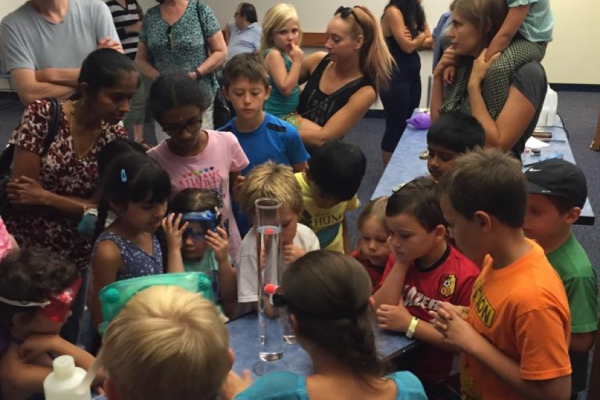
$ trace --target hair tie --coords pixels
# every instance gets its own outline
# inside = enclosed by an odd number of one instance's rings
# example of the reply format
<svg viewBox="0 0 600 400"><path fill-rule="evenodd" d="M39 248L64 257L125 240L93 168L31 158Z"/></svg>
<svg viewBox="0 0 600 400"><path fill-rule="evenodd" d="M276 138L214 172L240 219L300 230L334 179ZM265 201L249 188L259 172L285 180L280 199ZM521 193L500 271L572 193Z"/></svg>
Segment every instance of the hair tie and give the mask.
<svg viewBox="0 0 600 400"><path fill-rule="evenodd" d="M121 176L121 180L124 184L125 183L129 180L128 179L125 169L123 169L125 168L121 169L121 173L120 174Z"/></svg>

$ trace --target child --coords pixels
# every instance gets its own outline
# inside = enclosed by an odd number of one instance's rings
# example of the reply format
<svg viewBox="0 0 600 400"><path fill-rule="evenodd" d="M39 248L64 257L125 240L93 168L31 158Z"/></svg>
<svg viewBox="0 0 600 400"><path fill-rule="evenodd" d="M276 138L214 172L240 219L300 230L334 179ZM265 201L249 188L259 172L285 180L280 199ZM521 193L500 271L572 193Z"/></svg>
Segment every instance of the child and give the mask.
<svg viewBox="0 0 600 400"><path fill-rule="evenodd" d="M221 386L233 362L233 355L228 349L228 334L212 303L200 295L175 286L154 286L137 293L125 306L108 327L104 336L101 362L108 376L104 385L106 399L113 400L162 400L166 399L193 400L199 399L216 400Z"/></svg>
<svg viewBox="0 0 600 400"><path fill-rule="evenodd" d="M387 241L389 234L385 220L385 210L388 198L383 196L371 201L364 209L361 213L358 219L359 241L359 247L349 255L362 263L371 280L373 294L377 291L381 285L384 271L387 263L391 256L391 251Z"/></svg>
<svg viewBox="0 0 600 400"><path fill-rule="evenodd" d="M298 222L303 210L302 194L299 186L290 167L276 164L270 161L255 168L249 173L240 189L241 206L243 211L253 219L255 215L255 201L260 198L276 198L283 202L280 210L281 230L283 244L283 257L285 264L290 264L306 253L320 248L318 239L310 228ZM244 238L238 259L238 302L243 303L252 303L258 301L257 250L257 236L256 227L253 227Z"/></svg>
<svg viewBox="0 0 600 400"><path fill-rule="evenodd" d="M149 151L148 155L159 163L167 172L170 177L173 195L186 188L210 189L219 196L219 207L222 211L224 225L228 227L230 257L235 258L239 249L241 238L232 211L231 195L241 170L245 168L249 162L235 136L228 132L221 132L201 129L202 123L202 116L208 105L208 99L197 84L184 74L159 76L151 87L149 99L149 107L153 117L162 127L168 138Z"/></svg>
<svg viewBox="0 0 600 400"><path fill-rule="evenodd" d="M446 230L445 223L436 194L436 184L431 178L421 177L406 184L389 198L385 209L386 223L390 234L389 243L394 256L386 266L382 287L374 296L376 303L379 307L377 311L378 323L381 328L406 333L407 337L413 337L427 343L419 348L411 369L422 381L431 400L443 397L446 386L450 383L454 356L442 342L443 337L430 322L428 311L437 309L439 302L445 301L458 306L468 306L473 285L480 272L475 264L446 242Z"/></svg>
<svg viewBox="0 0 600 400"><path fill-rule="evenodd" d="M118 138L113 141L105 145L100 151L98 155L98 173L101 182L104 177L111 161L123 154L128 154L132 152L137 152L141 154L145 154L146 150L142 144L128 139ZM86 238L93 240L95 229L98 218L98 208L88 208L79 223L77 228L79 233ZM114 214L109 210L106 220L107 226L111 224L115 218Z"/></svg>
<svg viewBox="0 0 600 400"><path fill-rule="evenodd" d="M214 192L208 190L187 188L181 191L171 201L169 206L171 213L182 214L182 221L188 223L188 227L183 233L182 253L185 272L203 272L212 280L215 298L224 304L226 313L230 316L237 300L236 276L230 260L227 232L221 225L221 217L218 206L218 198Z"/></svg>
<svg viewBox="0 0 600 400"><path fill-rule="evenodd" d="M361 205L356 195L366 170L366 157L358 146L332 139L316 149L308 164L308 170L304 173L296 173L296 177L301 187L305 210L302 216L301 222L310 227L317 235L322 249L350 254L350 246L347 225L345 219L345 212L357 209Z"/></svg>
<svg viewBox="0 0 600 400"><path fill-rule="evenodd" d="M434 180L439 181L444 173L446 173L452 166L455 158L466 152L485 145L485 133L481 125L475 117L459 112L451 112L443 114L432 124L427 133L428 155L427 164L428 170Z"/></svg>
<svg viewBox="0 0 600 400"><path fill-rule="evenodd" d="M48 252L37 249L13 250L0 261L0 350L0 399L27 399L34 395L43 393L43 381L52 371L51 363L53 358L63 355L73 356L76 365L86 370L90 368L96 359L89 353L59 337L60 330L71 313L71 305L81 284L81 280L75 265ZM97 383L103 379L98 376Z"/></svg>
<svg viewBox="0 0 600 400"><path fill-rule="evenodd" d="M245 175L253 168L269 160L279 163L292 166L295 172L304 171L309 156L296 128L263 110L266 99L273 95L268 80L268 72L262 58L257 54L246 54L236 56L228 62L223 72L223 82L225 95L236 111L237 117L218 130L233 132L238 139L242 148L249 158L249 165L241 171Z"/></svg>
<svg viewBox="0 0 600 400"><path fill-rule="evenodd" d="M540 162L533 165L524 173L529 183L529 193L524 228L525 235L529 238L534 239L543 249L549 262L559 275L565 287L571 312L571 340L569 348L573 373L572 378L572 395L576 397L577 393L585 389L588 366L589 351L593 346L598 323L598 308L596 274L585 251L571 232L571 227L577 220L587 199L587 187L585 175L576 165L561 159L554 159Z"/></svg>
<svg viewBox="0 0 600 400"><path fill-rule="evenodd" d="M284 273L280 293L274 296L274 304L284 304L291 315L290 321L300 344L311 357L314 373L305 378L288 371L270 373L249 386L252 382L248 373L243 381L232 372L224 390L226 394L236 394L247 388L235 400L282 399L306 399L307 387L311 398L332 398L333 392L338 399L360 399L364 400L381 399L426 400L425 394L421 384L415 376L408 372L396 372L388 375L386 366L380 358L376 350L372 322L372 313L369 306L371 293L369 277L360 263L347 255L326 251L314 251L296 260Z"/></svg>
<svg viewBox="0 0 600 400"><path fill-rule="evenodd" d="M97 238L92 258L93 279L91 297L92 321L96 327L103 320L99 300L99 292L104 286L119 280L169 272L184 272L181 254L182 234L187 227L187 223L180 226L181 216L171 215L165 218L171 187L168 174L155 162L144 154L133 153L122 155L111 163L101 184L102 195L98 210L98 219L96 229ZM117 218L108 228L104 229L105 221L109 208L116 214ZM161 245L161 241L157 232L162 227L166 242L166 247Z"/></svg>
<svg viewBox="0 0 600 400"><path fill-rule="evenodd" d="M496 149L474 151L458 158L454 166L443 178L438 187L443 213L457 244L470 259L478 259L486 255L482 272L474 285L471 306L465 319L445 303L441 303L438 311L429 313L436 318L435 326L444 336L444 341L462 351L461 379L463 399L568 399L570 394L570 381L571 367L568 352L570 336L570 316L567 298L561 281L548 262L541 247L525 237L522 228L526 211L527 183L518 161Z"/></svg>
<svg viewBox="0 0 600 400"><path fill-rule="evenodd" d="M265 110L269 113L281 118L288 116L296 111L299 103L300 93L298 84L303 58L303 52L300 48L302 34L299 24L299 19L294 5L281 3L269 9L265 15L263 25L263 32L260 52L265 58L270 77L268 81L273 91L265 104Z"/></svg>

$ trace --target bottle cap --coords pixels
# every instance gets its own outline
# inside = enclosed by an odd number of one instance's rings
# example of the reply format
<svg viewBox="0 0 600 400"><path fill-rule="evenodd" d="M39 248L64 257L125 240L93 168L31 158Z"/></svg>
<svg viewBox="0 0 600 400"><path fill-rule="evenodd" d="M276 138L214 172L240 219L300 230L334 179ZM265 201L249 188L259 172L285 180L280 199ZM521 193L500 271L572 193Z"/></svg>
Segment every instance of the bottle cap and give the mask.
<svg viewBox="0 0 600 400"><path fill-rule="evenodd" d="M72 377L75 372L75 367L74 358L68 355L64 355L56 358L53 362L53 368L55 375L57 379L68 379Z"/></svg>

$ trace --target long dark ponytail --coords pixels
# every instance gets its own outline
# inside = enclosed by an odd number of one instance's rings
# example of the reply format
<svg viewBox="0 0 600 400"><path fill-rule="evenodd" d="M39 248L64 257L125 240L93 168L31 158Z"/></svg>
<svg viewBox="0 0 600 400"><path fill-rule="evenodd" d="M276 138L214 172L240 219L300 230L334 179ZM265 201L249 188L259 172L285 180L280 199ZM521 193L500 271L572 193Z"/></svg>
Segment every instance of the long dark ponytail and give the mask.
<svg viewBox="0 0 600 400"><path fill-rule="evenodd" d="M298 336L323 352L328 354L352 368L356 375L368 383L372 382L372 378L382 378L390 369L377 352L372 322L373 316L368 304L371 293L371 281L361 264L349 256L334 252L321 250L308 253L292 264L284 273L282 286L291 314L295 316L297 323Z"/></svg>

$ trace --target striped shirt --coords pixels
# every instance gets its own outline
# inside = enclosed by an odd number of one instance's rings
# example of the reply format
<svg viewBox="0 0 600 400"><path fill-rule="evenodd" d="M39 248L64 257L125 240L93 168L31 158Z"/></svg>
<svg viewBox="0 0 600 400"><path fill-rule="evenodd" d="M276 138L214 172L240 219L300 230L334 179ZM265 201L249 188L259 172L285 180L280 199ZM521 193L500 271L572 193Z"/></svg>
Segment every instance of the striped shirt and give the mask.
<svg viewBox="0 0 600 400"><path fill-rule="evenodd" d="M124 7L116 0L103 0L109 8L121 42L125 54L132 59L135 59L140 34L132 32L129 33L125 32L125 27L132 25L140 21L140 16L141 10L136 0L125 0L126 7Z"/></svg>

